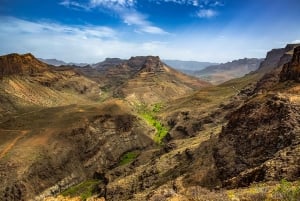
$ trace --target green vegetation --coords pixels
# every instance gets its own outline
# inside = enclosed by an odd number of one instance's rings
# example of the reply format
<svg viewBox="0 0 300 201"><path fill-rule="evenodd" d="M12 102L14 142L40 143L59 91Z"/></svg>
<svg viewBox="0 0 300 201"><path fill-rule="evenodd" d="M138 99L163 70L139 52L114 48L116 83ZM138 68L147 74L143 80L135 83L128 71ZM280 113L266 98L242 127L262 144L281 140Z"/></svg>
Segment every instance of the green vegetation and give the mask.
<svg viewBox="0 0 300 201"><path fill-rule="evenodd" d="M295 184L292 183L287 181L288 180L283 179L283 181L282 179L278 188L277 188L275 193L278 198L283 201L299 201L300 199L300 182L299 182Z"/></svg>
<svg viewBox="0 0 300 201"><path fill-rule="evenodd" d="M153 105L153 107L152 112L156 113L160 112L163 107L163 104L161 103L157 103Z"/></svg>
<svg viewBox="0 0 300 201"><path fill-rule="evenodd" d="M139 112L141 116L147 123L156 128L156 133L153 140L158 144L161 145L162 143L162 141L167 134L168 132L168 128L165 127L155 116L155 114L159 112L162 108L164 106L160 103L157 103L153 105L151 110L150 110L144 105L140 106L139 108Z"/></svg>
<svg viewBox="0 0 300 201"><path fill-rule="evenodd" d="M87 180L75 186L73 186L66 190L61 193L62 194L60 195L73 197L80 196L82 200L85 200L90 197L94 194L96 193L98 184L99 184L99 181L95 180Z"/></svg>
<svg viewBox="0 0 300 201"><path fill-rule="evenodd" d="M128 164L135 160L138 155L138 153L136 152L128 152L122 156L120 160L119 165L123 165Z"/></svg>

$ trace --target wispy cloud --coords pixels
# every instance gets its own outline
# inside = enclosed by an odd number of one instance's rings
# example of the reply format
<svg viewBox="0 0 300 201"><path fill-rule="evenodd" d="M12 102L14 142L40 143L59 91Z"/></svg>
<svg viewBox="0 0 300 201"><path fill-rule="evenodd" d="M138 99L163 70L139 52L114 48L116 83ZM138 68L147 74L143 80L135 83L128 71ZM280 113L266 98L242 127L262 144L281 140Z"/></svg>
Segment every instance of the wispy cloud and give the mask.
<svg viewBox="0 0 300 201"><path fill-rule="evenodd" d="M148 20L147 19L146 15L143 14L139 12L135 9L135 6L137 1L135 0L89 0L89 3L85 4L83 4L73 1L68 0L65 0L59 4L70 8L81 8L85 10L95 9L99 7L106 9L113 12L122 19L124 23L130 26L133 26L136 31L137 29L139 33L157 34L161 35L164 34L168 34L168 32L159 27L154 25Z"/></svg>
<svg viewBox="0 0 300 201"><path fill-rule="evenodd" d="M88 5L79 3L75 1L69 0L65 0L59 3L59 4L68 8L74 9L77 10L89 10L92 8Z"/></svg>
<svg viewBox="0 0 300 201"><path fill-rule="evenodd" d="M218 15L217 11L216 11L212 9L200 9L197 13L196 15L201 18L210 18L214 17Z"/></svg>
<svg viewBox="0 0 300 201"><path fill-rule="evenodd" d="M154 26L148 21L147 21L145 16L135 11L129 12L125 11L121 16L122 16L124 23L128 24L129 25L133 25L138 27L138 31L136 31L141 33L141 32L153 34L167 34L169 33L160 28L156 26Z"/></svg>
<svg viewBox="0 0 300 201"><path fill-rule="evenodd" d="M135 5L136 1L137 0L90 0L90 6L94 7L98 6L102 5L100 6L113 7L117 6L124 7L131 7Z"/></svg>

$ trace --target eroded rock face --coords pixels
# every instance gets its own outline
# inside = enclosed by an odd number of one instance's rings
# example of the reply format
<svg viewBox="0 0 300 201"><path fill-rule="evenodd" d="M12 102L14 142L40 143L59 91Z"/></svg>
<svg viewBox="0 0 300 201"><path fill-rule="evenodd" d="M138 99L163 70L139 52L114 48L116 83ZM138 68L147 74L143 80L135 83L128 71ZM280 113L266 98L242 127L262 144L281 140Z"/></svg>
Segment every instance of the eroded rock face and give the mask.
<svg viewBox="0 0 300 201"><path fill-rule="evenodd" d="M294 52L292 60L288 63L284 65L282 70L280 74L280 81L295 80L293 81L300 82L300 47L298 47L294 49Z"/></svg>
<svg viewBox="0 0 300 201"><path fill-rule="evenodd" d="M228 124L223 130L219 138L219 142L216 148L215 155L216 162L219 172L219 176L224 185L235 186L245 186L255 181L278 179L279 178L271 175L281 175L278 177L284 177L280 172L279 164L274 173L270 173L270 168L266 168L262 164L269 160L272 160L278 152L295 144L299 143L300 133L299 135L300 126L299 128L300 111L297 107L292 105L286 98L275 95L265 99L261 103L258 99L250 101L230 115L231 117ZM291 174L298 174L288 167L285 170ZM281 160L286 160L285 156L281 154Z"/></svg>

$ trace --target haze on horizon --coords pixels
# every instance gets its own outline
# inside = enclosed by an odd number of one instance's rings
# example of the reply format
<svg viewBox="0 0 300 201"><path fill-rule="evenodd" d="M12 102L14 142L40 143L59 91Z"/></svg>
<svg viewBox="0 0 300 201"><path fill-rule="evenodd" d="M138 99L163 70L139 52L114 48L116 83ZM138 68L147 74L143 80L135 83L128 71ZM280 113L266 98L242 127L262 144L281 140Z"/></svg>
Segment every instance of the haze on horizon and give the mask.
<svg viewBox="0 0 300 201"><path fill-rule="evenodd" d="M107 57L115 57L126 58L139 55L157 55L164 59L194 60L199 61L223 62L246 57L262 58L270 49L284 46L288 43L300 43L300 4L299 0L247 0L243 1L231 0L56 0L46 0L42 1L34 0L21 1L15 0L2 0L0 10L0 54L32 52L35 56L42 58L54 58L68 62L80 62L93 63L98 62Z"/></svg>

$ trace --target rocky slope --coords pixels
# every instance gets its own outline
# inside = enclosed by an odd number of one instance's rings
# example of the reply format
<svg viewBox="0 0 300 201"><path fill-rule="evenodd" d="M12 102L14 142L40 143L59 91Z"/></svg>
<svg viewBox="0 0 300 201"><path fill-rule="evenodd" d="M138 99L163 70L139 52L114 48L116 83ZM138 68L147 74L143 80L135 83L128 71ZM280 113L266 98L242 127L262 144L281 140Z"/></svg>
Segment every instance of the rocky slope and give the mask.
<svg viewBox="0 0 300 201"><path fill-rule="evenodd" d="M228 124L222 131L219 138L219 142L216 147L215 154L216 163L219 173L219 177L222 181L223 185L232 187L247 186L253 182L273 180L279 180L283 178L290 180L294 180L299 179L300 159L299 151L300 147L300 116L299 85L295 83L288 83L291 81L297 81L297 73L299 69L299 48L295 48L292 60L286 64L280 73L273 75L278 77L275 82L271 87L267 87L264 94L255 94L248 99L243 106L239 108L230 114Z"/></svg>
<svg viewBox="0 0 300 201"><path fill-rule="evenodd" d="M98 191L100 196L106 196L106 188L105 186L110 178L105 178L105 173L110 169L118 165L122 156L130 151L134 151L145 150L153 145L151 138L151 131L147 126L143 124L139 118L131 114L130 110L121 102L105 103L100 107L89 107L71 106L48 109L44 109L42 113L35 112L0 124L1 134L1 147L6 147L0 154L1 181L0 194L1 200L29 200L34 198L34 200L42 200L45 196L54 195L62 191L73 185L89 179L98 179L99 187L102 186ZM11 142L8 137L12 137L16 136L15 141Z"/></svg>

